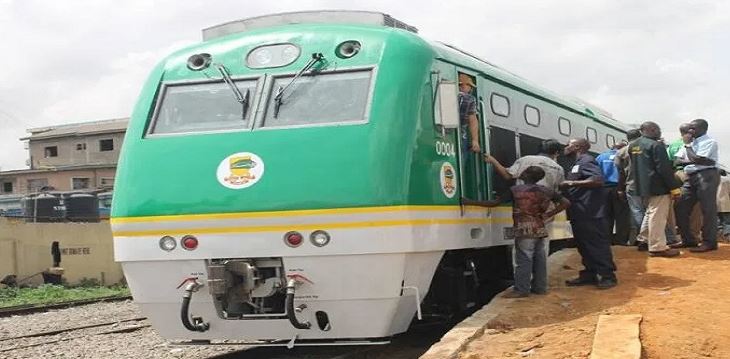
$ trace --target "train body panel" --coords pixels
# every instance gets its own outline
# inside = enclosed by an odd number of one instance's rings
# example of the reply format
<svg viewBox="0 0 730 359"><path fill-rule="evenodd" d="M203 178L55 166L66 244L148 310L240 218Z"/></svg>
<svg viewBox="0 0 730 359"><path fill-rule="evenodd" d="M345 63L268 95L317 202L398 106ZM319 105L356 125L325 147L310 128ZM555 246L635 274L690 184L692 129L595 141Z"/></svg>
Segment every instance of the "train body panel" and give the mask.
<svg viewBox="0 0 730 359"><path fill-rule="evenodd" d="M478 155L461 155L460 127L436 125L453 110L440 102L439 88L454 90L459 73L475 79L482 143L507 166L520 155L535 153L538 140L554 137L564 142L595 126L597 135L622 139L621 125L594 107L544 91L503 70L451 47L426 41L411 32L381 25L293 22L289 24L265 26L214 38L171 55L153 70L134 109L119 162L111 218L116 260L121 262L134 297L164 337L179 340L381 340L406 330L418 308L450 311L471 310L479 303L479 293L509 271L510 260L503 248L512 242L506 234L512 223L510 204L492 208L461 206L462 198L485 200L501 196L509 185L495 176ZM550 227L552 238L569 238L572 233L562 213Z"/></svg>
<svg viewBox="0 0 730 359"><path fill-rule="evenodd" d="M250 341L289 338L298 335L300 340L334 338L385 338L405 331L417 309L417 294L425 294L429 287L433 272L442 255L442 251L438 252L315 256L281 258L289 272L295 272L304 276L313 283L300 289L295 298L307 304L307 308L297 315L302 321L318 322L315 314L319 311L325 312L329 320L329 329L317 328L313 330L296 330L286 318L271 319L259 318L242 320L221 318L215 309L213 297L207 293L196 294L195 300L191 305L191 311L209 321L211 326L209 331L192 335L176 321L169 320L179 315L179 290L173 285L161 286L156 283L171 283L191 275L205 281L207 271L205 260L166 261L146 261L124 262L124 270L130 279L129 284L136 301L163 336L173 339L239 340ZM145 280L153 272L156 282ZM362 280L366 278L382 278L378 281Z"/></svg>

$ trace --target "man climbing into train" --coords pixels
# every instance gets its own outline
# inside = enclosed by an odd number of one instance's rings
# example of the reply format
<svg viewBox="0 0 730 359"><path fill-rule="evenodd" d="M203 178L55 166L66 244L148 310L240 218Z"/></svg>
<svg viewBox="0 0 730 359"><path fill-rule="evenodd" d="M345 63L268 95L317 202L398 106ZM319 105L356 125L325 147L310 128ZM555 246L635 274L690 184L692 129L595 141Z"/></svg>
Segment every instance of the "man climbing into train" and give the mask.
<svg viewBox="0 0 730 359"><path fill-rule="evenodd" d="M479 123L477 117L476 99L471 93L476 86L471 77L465 74L459 74L459 92L458 96L459 112L461 124L461 131L462 153L466 156L469 151L477 153L481 152L481 148L479 138Z"/></svg>

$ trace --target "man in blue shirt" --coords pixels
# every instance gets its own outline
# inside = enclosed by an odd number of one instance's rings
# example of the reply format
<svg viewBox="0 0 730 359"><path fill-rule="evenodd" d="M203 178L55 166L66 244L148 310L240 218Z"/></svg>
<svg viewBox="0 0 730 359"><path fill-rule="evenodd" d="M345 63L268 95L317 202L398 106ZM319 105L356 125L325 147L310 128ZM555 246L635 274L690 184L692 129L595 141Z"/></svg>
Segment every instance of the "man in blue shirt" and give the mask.
<svg viewBox="0 0 730 359"><path fill-rule="evenodd" d="M707 135L708 123L702 119L696 119L690 123L689 130L693 138L693 142L684 146L677 155L681 164L685 164L684 171L688 178L684 183L681 197L676 207L677 222L683 239L682 247L690 247L691 252L704 252L717 250L717 206L716 197L720 179L717 167L718 155L718 142ZM703 215L702 243L698 248L697 244L698 239L693 235L690 226L690 216L693 207L698 201Z"/></svg>
<svg viewBox="0 0 730 359"><path fill-rule="evenodd" d="M566 156L575 156L576 160L566 176L566 180L561 185L571 203L568 214L578 251L582 258L583 269L577 278L566 281L566 285L571 286L595 285L600 289L607 289L618 285L615 273L616 269L613 259L607 231L608 225L605 219L608 211L606 193L603 187L603 175L594 158L588 154L591 145L585 138L578 138L570 141L564 152Z"/></svg>
<svg viewBox="0 0 730 359"><path fill-rule="evenodd" d="M603 174L604 180L604 186L607 192L609 209L608 214L608 234L614 233L611 242L616 245L627 245L629 240L630 224L630 217L628 204L625 196L619 196L618 190L619 172L614 161L619 150L627 145L625 141L615 145L609 150L599 155L596 160Z"/></svg>

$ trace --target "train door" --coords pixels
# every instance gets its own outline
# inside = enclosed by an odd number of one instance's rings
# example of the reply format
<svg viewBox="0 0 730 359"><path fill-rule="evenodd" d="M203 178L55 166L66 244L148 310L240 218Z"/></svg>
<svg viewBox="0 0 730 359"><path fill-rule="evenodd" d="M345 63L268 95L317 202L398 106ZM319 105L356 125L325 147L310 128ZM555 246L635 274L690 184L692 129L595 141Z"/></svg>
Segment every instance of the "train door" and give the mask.
<svg viewBox="0 0 730 359"><path fill-rule="evenodd" d="M463 180L462 194L465 198L473 200L484 200L489 197L488 182L486 178L486 166L483 158L483 154L489 146L489 142L483 130L485 122L484 117L483 108L480 104L480 95L478 91L480 84L477 77L464 71L458 71L457 78L462 79L470 79L472 84L474 85L470 94L476 101L475 108L477 113L478 127L477 135L479 138L480 152L471 152L470 145L471 135L467 124L463 124L459 129L460 159L460 170Z"/></svg>
<svg viewBox="0 0 730 359"><path fill-rule="evenodd" d="M517 138L519 134L514 122L516 114L513 108L513 101L508 90L484 78L480 84L480 102L485 121L482 125L486 140L488 152L506 167L510 167L518 157L519 151ZM487 180L488 195L489 199L502 198L508 198L511 181L504 180L491 166L485 166L484 176Z"/></svg>

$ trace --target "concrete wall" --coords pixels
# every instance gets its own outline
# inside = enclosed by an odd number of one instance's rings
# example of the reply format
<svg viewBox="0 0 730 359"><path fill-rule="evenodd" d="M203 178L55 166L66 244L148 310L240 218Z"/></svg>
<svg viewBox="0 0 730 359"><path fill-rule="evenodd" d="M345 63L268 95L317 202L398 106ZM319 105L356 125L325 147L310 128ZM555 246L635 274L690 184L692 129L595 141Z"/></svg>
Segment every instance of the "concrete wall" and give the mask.
<svg viewBox="0 0 730 359"><path fill-rule="evenodd" d="M123 278L121 266L113 260L113 242L109 222L93 223L32 223L0 217L0 278L10 274L16 274L21 279L39 272L52 266L51 245L53 241L58 241L62 252L61 265L65 270L64 278L71 284L76 284L83 278L93 278L106 285L119 283ZM42 284L42 276L31 279L32 284Z"/></svg>
<svg viewBox="0 0 730 359"><path fill-rule="evenodd" d="M29 141L29 150L32 161L31 168L37 168L76 165L105 164L116 164L119 156L120 150L123 144L124 132L117 133L71 137L66 137L51 139L39 139ZM105 140L108 139L113 139L113 150L109 151L100 151L100 140ZM45 148L51 146L57 146L57 157L45 157ZM80 144L85 146L85 149L76 149Z"/></svg>

